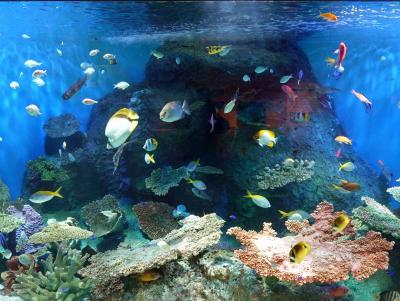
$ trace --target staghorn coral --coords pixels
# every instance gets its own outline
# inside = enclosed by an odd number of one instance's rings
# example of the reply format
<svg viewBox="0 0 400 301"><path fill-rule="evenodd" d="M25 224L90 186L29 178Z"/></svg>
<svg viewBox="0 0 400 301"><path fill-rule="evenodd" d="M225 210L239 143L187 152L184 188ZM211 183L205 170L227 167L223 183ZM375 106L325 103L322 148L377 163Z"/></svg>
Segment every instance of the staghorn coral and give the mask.
<svg viewBox="0 0 400 301"><path fill-rule="evenodd" d="M182 227L171 232L161 239L153 241L143 246L134 249L124 248L120 247L116 250L109 251L95 255L90 259L90 264L79 271L80 275L91 278L96 281L96 287L92 295L95 300L110 300L109 297L119 294L123 288L123 279L129 275L142 273L151 269L158 268L166 264L179 258L188 259L197 255L208 247L217 243L222 235L221 228L225 222L215 214L209 214L202 217L192 215L182 220Z"/></svg>
<svg viewBox="0 0 400 301"><path fill-rule="evenodd" d="M296 160L296 159L289 162L283 162L282 165L277 164L272 168L268 167L268 166L264 168L264 172L260 175L257 175L256 178L258 182L258 188L263 190L279 188L284 186L292 182L301 182L311 178L314 173L313 169L314 167L314 161L302 160Z"/></svg>
<svg viewBox="0 0 400 301"><path fill-rule="evenodd" d="M23 220L12 215L1 213L0 214L0 232L6 233L10 233L11 232L17 228L24 222Z"/></svg>
<svg viewBox="0 0 400 301"><path fill-rule="evenodd" d="M102 211L111 210L117 211L121 213L122 215L122 212L119 207L118 205L118 201L114 196L109 194L110 195L105 195L102 199L91 202L88 204L82 207L80 211L81 215L81 216L87 225L91 227L95 222L95 216Z"/></svg>
<svg viewBox="0 0 400 301"><path fill-rule="evenodd" d="M362 206L355 208L352 212L355 219L356 225L358 220L362 223L358 227L365 225L370 229L376 230L392 236L397 239L400 239L400 219L395 215L385 206L377 202L373 199L365 196L361 198L364 202L366 206Z"/></svg>
<svg viewBox="0 0 400 301"><path fill-rule="evenodd" d="M160 238L164 236L173 230L179 228L178 222L174 219L172 215L174 208L165 203L161 202L142 202L133 206L133 209L138 219L139 224L140 228L148 237L152 239L156 239Z"/></svg>
<svg viewBox="0 0 400 301"><path fill-rule="evenodd" d="M173 170L171 166L160 168L153 170L150 176L145 179L146 188L151 190L155 195L162 196L167 194L170 188L178 186L181 180L188 179L189 175L185 166L183 166Z"/></svg>
<svg viewBox="0 0 400 301"><path fill-rule="evenodd" d="M72 218L67 218L65 221L53 223L43 228L43 230L34 234L30 237L28 241L32 243L40 244L52 242L63 241L74 239L86 239L92 236L93 232L80 228L74 225L74 222Z"/></svg>
<svg viewBox="0 0 400 301"><path fill-rule="evenodd" d="M31 267L26 274L21 274L16 277L16 283L12 287L16 295L27 301L35 300L36 301L47 301L51 300L58 301L63 301L82 300L89 295L92 284L91 280L86 278L82 279L76 276L77 271L81 268L87 259L88 255L82 256L80 251L59 245L57 251L55 258L50 254L44 262L43 271L37 271Z"/></svg>
<svg viewBox="0 0 400 301"><path fill-rule="evenodd" d="M400 201L400 186L393 186L395 187L388 188L386 191L390 194L391 194L393 198L397 201Z"/></svg>
<svg viewBox="0 0 400 301"><path fill-rule="evenodd" d="M270 223L264 223L263 230L258 233L254 231L245 231L238 227L229 228L228 234L235 236L245 247L244 249L236 250L235 255L244 263L255 270L261 276L274 276L283 281L290 281L300 284L319 282L323 283L340 281L348 279L349 271L356 280L366 279L378 270L388 269L388 251L393 248L394 242L386 241L379 232L370 231L363 237L353 240L349 239L356 234L354 228L350 223L342 233L338 233L333 230L332 221L342 212L334 212L332 205L326 202L321 202L311 216L315 219L315 223L302 229L296 235L278 238ZM299 264L291 263L289 257L290 247L300 241L307 241L311 246L311 253Z"/></svg>
<svg viewBox="0 0 400 301"><path fill-rule="evenodd" d="M14 240L15 246L15 250L18 254L29 253L33 253L43 247L43 245L40 245L29 243L28 240L30 236L42 230L44 226L43 220L40 214L33 209L30 205L23 205L22 210L18 210L15 206L11 206L6 209L7 213L11 214L17 218L23 220L23 224L22 224L16 229L15 234Z"/></svg>

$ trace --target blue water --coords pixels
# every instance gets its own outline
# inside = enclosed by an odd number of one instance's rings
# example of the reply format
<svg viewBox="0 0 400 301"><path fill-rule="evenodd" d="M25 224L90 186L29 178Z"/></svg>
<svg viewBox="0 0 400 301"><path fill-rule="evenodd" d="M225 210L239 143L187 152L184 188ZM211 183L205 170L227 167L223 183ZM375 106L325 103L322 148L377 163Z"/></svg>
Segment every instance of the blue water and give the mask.
<svg viewBox="0 0 400 301"><path fill-rule="evenodd" d="M189 6L179 3L174 4L81 2L77 3L47 2L0 2L0 36L1 40L0 107L0 136L3 140L0 144L0 176L10 188L14 198L19 195L26 162L44 153L44 136L43 125L48 118L67 112L73 113L81 120L82 130L85 130L91 108L80 103L84 97L98 99L113 91L113 84L122 81L137 83L143 79L145 66L151 51L169 37L189 36L193 34L216 35L233 34L239 38L251 34L267 34L290 35L297 40L307 55L318 79L322 84L335 87L341 90L333 95L338 117L356 149L372 168L379 172L377 160L381 159L398 177L400 168L396 161L400 152L400 134L397 128L400 120L400 110L396 107L400 97L400 82L396 81L400 51L398 26L400 3L388 3L382 4L373 2L361 3L352 2L310 3L282 2L276 3L232 2L196 2ZM342 40L348 47L344 75L337 81L327 77L329 71L324 60L327 56L336 57L333 52ZM71 100L65 101L60 97L68 87L83 75L82 62L93 63L96 71L91 80ZM46 85L38 88L31 82L33 69L28 69L23 64L28 58L44 63L40 68L47 70ZM373 101L373 110L367 115L363 105L349 92L353 88ZM320 11L334 11L341 19L336 23L329 23L316 17ZM31 103L38 104L43 114L39 117L28 116L24 108ZM101 56L107 52L116 54L118 65L108 66ZM88 56L89 50L99 48L102 52L95 57ZM20 88L13 91L8 84L15 80L19 82ZM62 57L55 52L57 48L63 51ZM32 39L24 39L20 36L25 33ZM385 56L386 60L382 61L380 56ZM103 68L106 74L99 74Z"/></svg>

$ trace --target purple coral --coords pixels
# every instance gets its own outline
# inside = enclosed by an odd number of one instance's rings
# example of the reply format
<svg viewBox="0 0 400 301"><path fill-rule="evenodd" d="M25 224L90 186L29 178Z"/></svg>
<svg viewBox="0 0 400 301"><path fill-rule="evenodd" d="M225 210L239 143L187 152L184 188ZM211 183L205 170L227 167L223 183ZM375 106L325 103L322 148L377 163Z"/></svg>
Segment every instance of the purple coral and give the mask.
<svg viewBox="0 0 400 301"><path fill-rule="evenodd" d="M7 212L18 218L22 219L25 222L17 228L15 232L15 238L10 240L14 242L15 251L18 254L32 253L35 252L44 246L40 244L33 244L28 242L29 237L33 234L42 230L44 226L43 220L40 214L36 211L29 205L23 205L22 211L18 210L15 206L11 206L7 208Z"/></svg>

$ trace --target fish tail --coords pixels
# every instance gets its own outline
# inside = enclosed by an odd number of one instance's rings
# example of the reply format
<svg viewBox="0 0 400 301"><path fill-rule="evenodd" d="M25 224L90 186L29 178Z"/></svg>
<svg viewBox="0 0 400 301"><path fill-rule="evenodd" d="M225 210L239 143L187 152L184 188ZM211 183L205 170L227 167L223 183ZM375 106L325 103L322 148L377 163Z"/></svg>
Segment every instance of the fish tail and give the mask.
<svg viewBox="0 0 400 301"><path fill-rule="evenodd" d="M156 163L154 158L154 154L150 155L149 156L150 162L154 164Z"/></svg>
<svg viewBox="0 0 400 301"><path fill-rule="evenodd" d="M61 186L54 192L54 196L56 197L63 198L63 197L60 193L60 192L62 188L62 186Z"/></svg>
<svg viewBox="0 0 400 301"><path fill-rule="evenodd" d="M340 189L342 188L334 184L332 184L332 187L335 189Z"/></svg>
<svg viewBox="0 0 400 301"><path fill-rule="evenodd" d="M187 181L187 183L191 183L189 184L193 183L193 181L190 177Z"/></svg>
<svg viewBox="0 0 400 301"><path fill-rule="evenodd" d="M281 218L282 219L290 215L288 213L281 210L278 210L278 211L281 215L280 219Z"/></svg>
<svg viewBox="0 0 400 301"><path fill-rule="evenodd" d="M185 114L190 115L191 115L190 109L188 104L186 100L184 100L182 105L182 109Z"/></svg>
<svg viewBox="0 0 400 301"><path fill-rule="evenodd" d="M199 158L194 162L198 165L200 165L200 159Z"/></svg>
<svg viewBox="0 0 400 301"><path fill-rule="evenodd" d="M343 169L344 165L340 163L339 162L339 167L338 171L341 171Z"/></svg>
<svg viewBox="0 0 400 301"><path fill-rule="evenodd" d="M247 194L243 197L250 198L252 197L252 194L248 189L246 192Z"/></svg>

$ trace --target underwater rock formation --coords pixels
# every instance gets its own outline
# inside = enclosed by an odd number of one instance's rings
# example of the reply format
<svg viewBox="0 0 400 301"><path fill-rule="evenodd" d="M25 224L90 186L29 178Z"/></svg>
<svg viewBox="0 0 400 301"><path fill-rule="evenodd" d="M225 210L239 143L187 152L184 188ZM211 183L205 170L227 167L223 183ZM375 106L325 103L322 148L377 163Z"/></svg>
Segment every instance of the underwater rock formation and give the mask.
<svg viewBox="0 0 400 301"><path fill-rule="evenodd" d="M6 204L10 202L11 200L11 198L10 193L8 187L0 180L0 204ZM0 205L3 206L5 205Z"/></svg>
<svg viewBox="0 0 400 301"><path fill-rule="evenodd" d="M400 239L400 219L385 206L379 203L372 198L368 197L361 197L366 206L361 206L356 208L352 210L353 216L353 220L360 221L361 223L360 228L364 225L369 229L376 230L391 236L396 239Z"/></svg>
<svg viewBox="0 0 400 301"><path fill-rule="evenodd" d="M158 239L165 236L173 230L179 228L179 224L173 217L173 212L174 208L165 203L161 202L141 202L133 206L133 209L137 217L139 224L141 230L151 239Z"/></svg>
<svg viewBox="0 0 400 301"><path fill-rule="evenodd" d="M61 115L54 117L48 119L45 124L43 128L46 134L45 141L45 152L49 155L58 154L59 150L66 151L70 152L80 147L84 141L84 137L80 129L80 123L77 118L70 114L61 114ZM63 148L63 142L65 141L67 146L65 150Z"/></svg>
<svg viewBox="0 0 400 301"><path fill-rule="evenodd" d="M164 237L160 239L152 241L144 246L133 249L120 247L116 250L109 251L97 254L90 258L90 264L79 271L80 275L91 278L96 282L96 286L92 294L93 300L106 300L111 296L117 296L122 293L124 285L123 281L125 277L135 274L139 274L152 269L161 267L167 263L176 260L180 258L186 260L201 253L206 248L217 243L222 235L221 228L225 222L215 214L209 214L202 217L192 215L182 220L182 227L171 232Z"/></svg>
<svg viewBox="0 0 400 301"><path fill-rule="evenodd" d="M83 229L74 225L75 223L72 218L67 218L65 221L52 223L43 228L41 231L34 234L28 240L30 243L41 244L52 242L66 241L73 239L86 239L92 236L93 232Z"/></svg>
<svg viewBox="0 0 400 301"><path fill-rule="evenodd" d="M340 212L334 212L332 205L322 201L311 215L315 221L312 225L306 225L299 232L292 236L277 237L270 223L264 223L262 231L258 233L254 231L245 231L238 227L230 228L227 233L236 237L246 248L235 251L235 255L244 263L255 270L261 276L274 276L283 281L290 281L300 284L319 282L324 283L335 282L348 279L350 271L355 279L359 280L366 279L378 270L388 269L388 252L394 247L394 242L386 241L379 232L369 231L364 237L354 240L350 238L356 234L353 225L348 225L342 233L334 231L332 224ZM291 263L289 259L289 253L293 245L301 241L305 241L311 245L311 252L300 264Z"/></svg>
<svg viewBox="0 0 400 301"><path fill-rule="evenodd" d="M390 194L391 194L393 198L397 201L400 201L400 186L396 186L394 187L388 188L386 191Z"/></svg>
<svg viewBox="0 0 400 301"><path fill-rule="evenodd" d="M44 246L36 244L34 244L28 241L33 234L38 232L42 230L44 226L43 220L40 214L36 211L29 205L24 205L22 210L18 210L15 206L11 206L7 208L7 212L18 218L24 222L16 229L15 233L11 239L13 246L14 251L18 254L31 253L35 252Z"/></svg>
<svg viewBox="0 0 400 301"><path fill-rule="evenodd" d="M146 188L151 190L155 194L159 196L166 195L170 189L170 188L178 186L180 182L184 179L188 179L189 175L185 166L180 167L173 170L171 166L165 166L167 167L160 168L152 171L151 176L145 179Z"/></svg>
<svg viewBox="0 0 400 301"><path fill-rule="evenodd" d="M89 255L82 256L80 251L59 245L55 259L51 253L44 262L43 271L35 271L35 269L31 269L25 274L21 274L16 277L16 283L12 287L16 295L27 301L37 300L38 301L52 300L57 301L82 300L89 295L92 284L91 280L87 278L80 278L76 276L77 271L82 268Z"/></svg>

